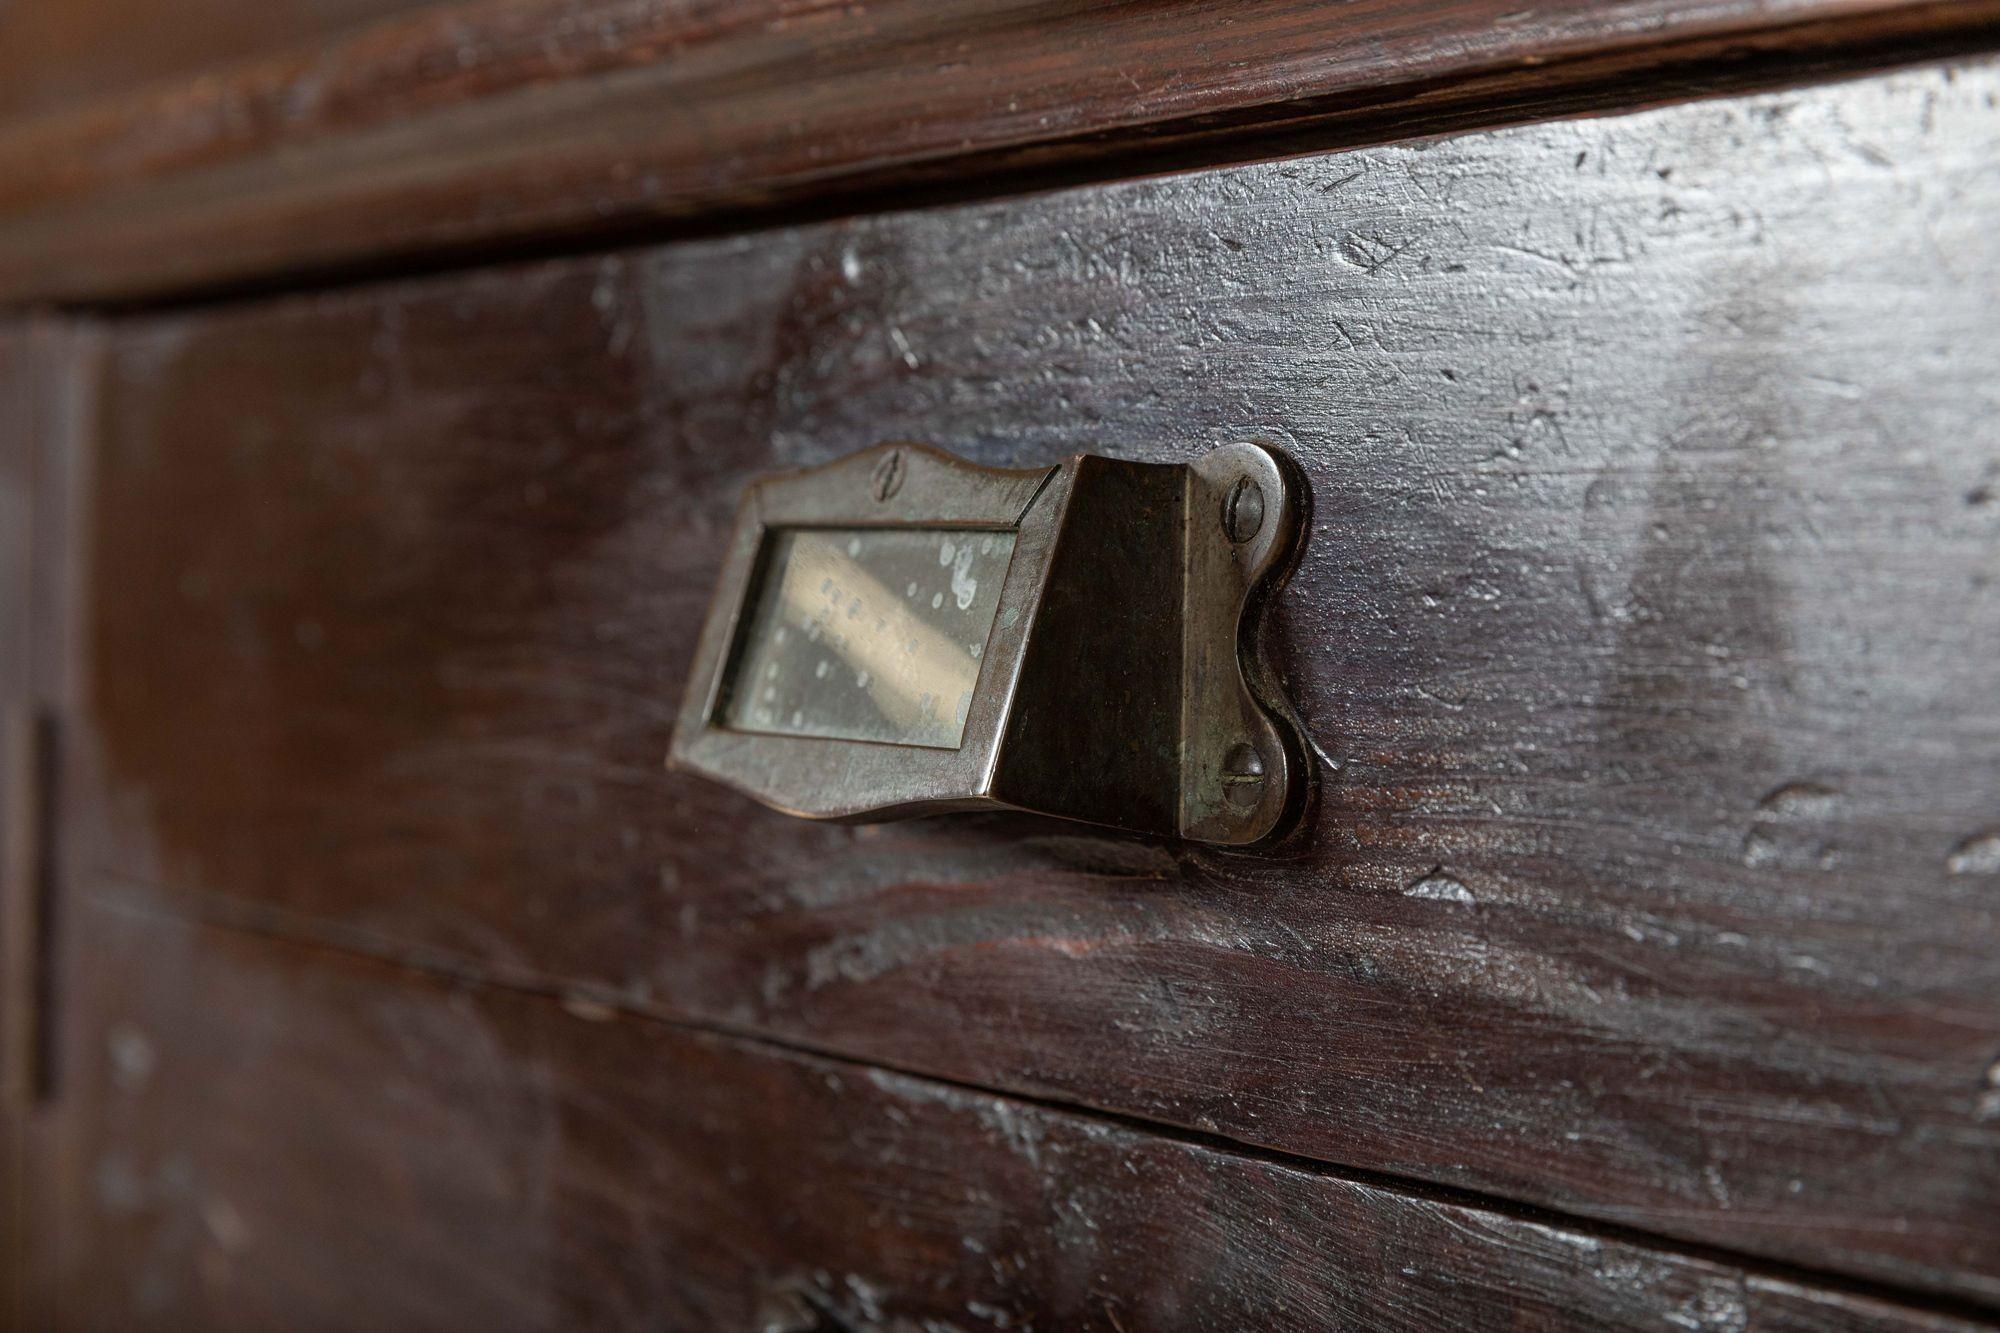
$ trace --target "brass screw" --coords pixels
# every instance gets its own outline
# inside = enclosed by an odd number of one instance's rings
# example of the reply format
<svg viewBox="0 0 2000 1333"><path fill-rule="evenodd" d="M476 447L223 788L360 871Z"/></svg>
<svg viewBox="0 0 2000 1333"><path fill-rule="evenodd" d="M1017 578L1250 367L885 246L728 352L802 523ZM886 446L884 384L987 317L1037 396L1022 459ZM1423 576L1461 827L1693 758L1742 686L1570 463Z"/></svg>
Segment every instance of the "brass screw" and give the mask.
<svg viewBox="0 0 2000 1333"><path fill-rule="evenodd" d="M1261 798L1266 777L1266 770L1262 755L1249 743L1238 743L1226 757L1221 771L1226 796L1230 803L1240 808L1247 809L1255 806Z"/></svg>
<svg viewBox="0 0 2000 1333"><path fill-rule="evenodd" d="M1262 488L1250 477L1239 477L1230 488L1225 498L1222 515L1224 530L1232 541L1239 544L1247 542L1257 535L1263 523L1265 506Z"/></svg>
<svg viewBox="0 0 2000 1333"><path fill-rule="evenodd" d="M906 470L900 448L890 451L877 466L873 474L873 495L878 502L886 501L898 492L903 481Z"/></svg>

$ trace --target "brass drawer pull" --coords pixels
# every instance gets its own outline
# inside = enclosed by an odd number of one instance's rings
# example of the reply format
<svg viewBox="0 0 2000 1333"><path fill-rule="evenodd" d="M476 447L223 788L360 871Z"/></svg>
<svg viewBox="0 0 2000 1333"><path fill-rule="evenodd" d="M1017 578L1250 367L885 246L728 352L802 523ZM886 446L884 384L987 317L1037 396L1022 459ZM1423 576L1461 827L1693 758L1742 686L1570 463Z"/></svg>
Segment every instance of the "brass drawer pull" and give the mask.
<svg viewBox="0 0 2000 1333"><path fill-rule="evenodd" d="M757 481L742 504L672 745L672 762L734 786L779 809L811 818L874 819L951 810L1013 808L1215 843L1246 844L1272 836L1298 809L1309 771L1304 749L1255 646L1254 619L1290 571L1304 534L1305 481L1281 455L1260 444L1225 445L1188 464L1141 464L1082 454L1052 467L998 471L921 446L895 443L823 467Z"/></svg>

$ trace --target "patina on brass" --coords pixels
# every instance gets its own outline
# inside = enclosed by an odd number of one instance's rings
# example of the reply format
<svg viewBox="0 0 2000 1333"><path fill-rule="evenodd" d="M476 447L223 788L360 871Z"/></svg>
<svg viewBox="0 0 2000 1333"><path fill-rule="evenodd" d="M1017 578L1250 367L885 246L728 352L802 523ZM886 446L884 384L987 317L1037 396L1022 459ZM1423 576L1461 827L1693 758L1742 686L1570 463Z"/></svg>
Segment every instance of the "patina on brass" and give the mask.
<svg viewBox="0 0 2000 1333"><path fill-rule="evenodd" d="M1081 454L1053 467L1009 471L976 466L920 444L886 444L817 469L764 478L746 494L700 642L669 762L729 784L778 809L809 818L870 820L941 811L1010 808L1221 844L1246 845L1278 834L1303 803L1310 771L1303 746L1255 645L1258 611L1288 575L1304 536L1304 483L1294 467L1266 445L1221 446L1187 465L1140 464Z"/></svg>

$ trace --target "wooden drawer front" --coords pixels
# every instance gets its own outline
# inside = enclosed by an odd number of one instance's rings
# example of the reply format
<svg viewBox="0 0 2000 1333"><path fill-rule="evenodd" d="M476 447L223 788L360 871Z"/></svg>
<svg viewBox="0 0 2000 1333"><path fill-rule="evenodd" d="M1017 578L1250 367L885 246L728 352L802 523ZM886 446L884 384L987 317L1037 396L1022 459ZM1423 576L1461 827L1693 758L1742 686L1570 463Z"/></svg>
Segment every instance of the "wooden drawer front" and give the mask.
<svg viewBox="0 0 2000 1333"><path fill-rule="evenodd" d="M1987 1300L2000 1299L2000 591L1999 69L1978 63L1803 91L241 306L124 319L111 326L97 408L86 768L105 793L91 895L123 909L187 914L1000 1089L1128 1113L1303 1157L1540 1204L1655 1233ZM804 825L662 768L670 724L737 494L760 471L821 461L886 438L924 438L991 465L1043 464L1080 448L1160 460L1251 437L1291 450L1316 488L1312 541L1271 633L1324 765L1310 828L1274 852L1231 855L1023 818L957 818L866 829Z"/></svg>
<svg viewBox="0 0 2000 1333"><path fill-rule="evenodd" d="M542 999L139 914L90 912L94 1021L107 1037L79 1076L97 1205L72 1238L94 1257L64 1290L68 1324L87 1327L770 1330L1253 1329L1754 1328L1760 1330L1971 1330L1971 1323L1691 1256L1153 1135L1042 1105Z"/></svg>

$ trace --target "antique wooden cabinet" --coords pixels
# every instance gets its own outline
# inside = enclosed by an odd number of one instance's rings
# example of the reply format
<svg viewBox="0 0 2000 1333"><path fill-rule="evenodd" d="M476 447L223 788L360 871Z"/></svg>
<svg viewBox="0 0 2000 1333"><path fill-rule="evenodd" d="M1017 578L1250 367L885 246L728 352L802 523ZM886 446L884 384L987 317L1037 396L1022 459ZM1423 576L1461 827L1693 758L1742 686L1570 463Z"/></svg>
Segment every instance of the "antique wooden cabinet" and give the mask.
<svg viewBox="0 0 2000 1333"><path fill-rule="evenodd" d="M5 1319L12 1328L676 1328L681 1329L1964 1328L2000 1323L2000 63L2000 5L1880 0L1147 4L343 0L337 5L14 0L0 24L0 1051ZM1239 848L1010 812L855 825L797 820L664 762L741 497L754 480L911 440L990 468L1042 468L1078 453L1178 464L1237 440L1281 450L1311 493L1297 568L1243 651L1267 660L1303 734L1310 795L1280 838ZM1100 596L1133 599L1159 572L1104 565Z"/></svg>

